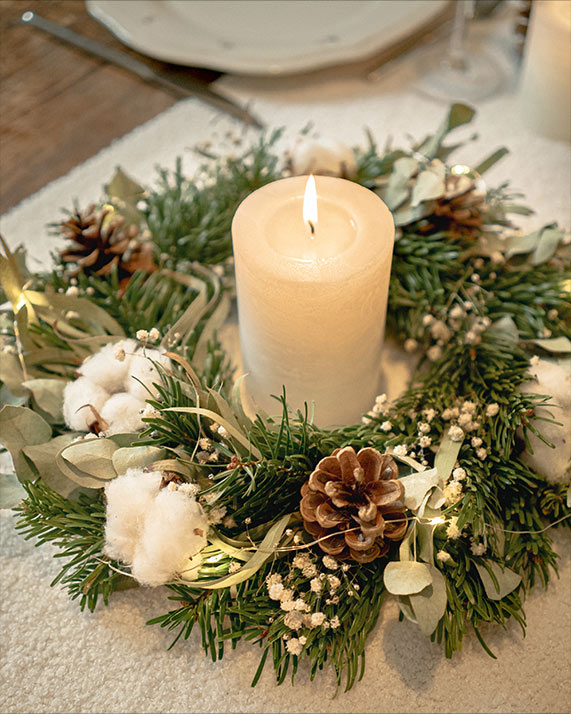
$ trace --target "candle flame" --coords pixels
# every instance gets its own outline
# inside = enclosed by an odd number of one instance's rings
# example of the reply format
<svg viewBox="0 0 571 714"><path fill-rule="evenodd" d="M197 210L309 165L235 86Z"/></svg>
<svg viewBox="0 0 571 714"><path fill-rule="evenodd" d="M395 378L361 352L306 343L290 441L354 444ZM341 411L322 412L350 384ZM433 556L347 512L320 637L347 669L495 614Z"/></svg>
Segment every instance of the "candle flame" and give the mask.
<svg viewBox="0 0 571 714"><path fill-rule="evenodd" d="M315 234L318 220L317 203L316 188L314 176L310 175L306 184L303 207L303 219L310 229L313 236Z"/></svg>

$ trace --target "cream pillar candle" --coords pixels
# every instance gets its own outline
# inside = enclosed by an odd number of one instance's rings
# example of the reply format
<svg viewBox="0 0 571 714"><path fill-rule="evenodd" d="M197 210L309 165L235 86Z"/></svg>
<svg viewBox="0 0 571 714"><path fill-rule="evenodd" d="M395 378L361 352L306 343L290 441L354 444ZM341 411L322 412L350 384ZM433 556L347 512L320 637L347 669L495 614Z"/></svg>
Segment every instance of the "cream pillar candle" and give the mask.
<svg viewBox="0 0 571 714"><path fill-rule="evenodd" d="M272 415L280 413L280 404L269 395L280 395L285 384L289 406L302 409L304 402L315 402L315 422L321 426L355 423L370 408L379 389L380 357L383 339L394 234L393 218L385 205L373 192L347 180L322 176L316 177L317 201L317 220L304 220L303 208L307 177L302 176L277 181L260 188L245 199L237 210L232 226L241 348L246 377L246 390L256 405Z"/></svg>
<svg viewBox="0 0 571 714"><path fill-rule="evenodd" d="M571 0L533 0L529 31L526 40L519 98L523 119L531 129L550 138L571 141Z"/></svg>

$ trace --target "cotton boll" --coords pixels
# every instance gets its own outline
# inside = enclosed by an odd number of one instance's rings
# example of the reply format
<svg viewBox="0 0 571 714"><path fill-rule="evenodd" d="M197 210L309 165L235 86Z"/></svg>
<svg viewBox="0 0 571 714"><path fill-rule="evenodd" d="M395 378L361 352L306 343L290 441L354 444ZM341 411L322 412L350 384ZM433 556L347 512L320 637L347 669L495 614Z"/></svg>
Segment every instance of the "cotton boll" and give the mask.
<svg viewBox="0 0 571 714"><path fill-rule="evenodd" d="M137 343L133 340L123 340L121 341L106 345L98 352L84 362L79 369L80 374L86 377L92 382L101 386L111 393L123 391L123 384L128 373L132 354L137 350Z"/></svg>
<svg viewBox="0 0 571 714"><path fill-rule="evenodd" d="M349 178L354 176L357 168L355 158L352 150L342 143L332 138L325 137L315 141L304 139L293 149L291 159L293 173L297 175L311 174L337 176Z"/></svg>
<svg viewBox="0 0 571 714"><path fill-rule="evenodd" d="M162 479L162 472L156 471L147 473L140 469L133 468L111 481L105 487L105 494L107 499L104 552L109 556L130 565L133 561L136 546L141 536L146 515L150 512L155 497L159 491Z"/></svg>
<svg viewBox="0 0 571 714"><path fill-rule="evenodd" d="M528 431L528 436L534 453L524 452L521 456L522 461L542 475L551 483L568 483L571 475L571 358L558 362L542 358L530 371L537 377L537 381L525 382L520 387L520 391L551 396L550 402L555 406L536 409L537 415L550 418L550 412L554 419L562 424L561 426L545 422L536 422L536 427L547 440L556 445L553 449Z"/></svg>
<svg viewBox="0 0 571 714"><path fill-rule="evenodd" d="M73 431L89 431L90 426L97 420L93 410L86 405L92 406L100 415L103 406L110 396L109 392L99 385L93 383L85 377L80 377L74 381L67 384L64 390L63 401L63 415L67 427Z"/></svg>
<svg viewBox="0 0 571 714"><path fill-rule="evenodd" d="M122 392L111 395L104 405L101 411L101 417L109 424L106 434L130 433L140 431L144 426L141 412L146 406L145 402L126 392Z"/></svg>
<svg viewBox="0 0 571 714"><path fill-rule="evenodd" d="M132 568L132 573L137 580L144 585L157 586L171 581L179 573L190 567L190 559L206 546L207 542L206 536L208 527L206 516L195 499L181 492L162 489L155 498L146 518L141 538L135 552Z"/></svg>
<svg viewBox="0 0 571 714"><path fill-rule="evenodd" d="M129 393L140 400L144 400L157 395L157 390L153 386L154 383L161 384L161 379L159 373L153 362L158 363L168 370L170 367L170 359L157 350L151 349L144 350L138 350L131 360L128 375L125 381L125 387Z"/></svg>

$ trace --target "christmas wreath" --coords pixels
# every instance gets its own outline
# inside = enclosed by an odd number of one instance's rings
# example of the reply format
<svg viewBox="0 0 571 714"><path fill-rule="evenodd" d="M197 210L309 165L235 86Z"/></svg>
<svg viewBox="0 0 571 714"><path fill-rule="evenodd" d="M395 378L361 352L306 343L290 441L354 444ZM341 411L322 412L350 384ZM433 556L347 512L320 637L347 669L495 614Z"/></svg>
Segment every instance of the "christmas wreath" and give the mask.
<svg viewBox="0 0 571 714"><path fill-rule="evenodd" d="M362 673L366 641L389 594L398 600L401 616L413 621L451 656L470 627L486 650L480 626L513 618L525 629L524 594L538 581L546 585L558 562L547 529L559 523L569 525L569 396L570 306L569 243L555 222L525 236L511 222L514 215L531 213L507 185L487 188L480 176L506 152L503 148L474 168L451 163L447 133L473 119L473 109L455 104L436 133L407 149L379 149L371 135L366 146L351 151L334 142L313 143L305 135L288 155L277 151L278 130L232 155L214 155L208 146L197 147L204 159L196 177L162 171L155 188L144 189L118 169L100 204L75 209L51 227L68 241L49 273L29 274L22 249L1 257L1 441L12 457L16 474L2 476L3 507L14 507L23 536L57 545L63 566L56 579L84 609L126 587L166 585L174 607L151 621L185 639L199 626L205 651L216 660L243 638L258 644L262 653L254 685L270 654L279 684L307 658L312 677L329 661L347 690ZM387 328L419 361L409 388L393 402L380 394L360 423L326 430L311 421L310 408L292 414L285 393L277 397L278 417L245 414L231 360L217 337L234 299L230 222L239 203L252 191L280 177L311 172L345 176L379 194L393 213L397 231L391 277Z"/></svg>

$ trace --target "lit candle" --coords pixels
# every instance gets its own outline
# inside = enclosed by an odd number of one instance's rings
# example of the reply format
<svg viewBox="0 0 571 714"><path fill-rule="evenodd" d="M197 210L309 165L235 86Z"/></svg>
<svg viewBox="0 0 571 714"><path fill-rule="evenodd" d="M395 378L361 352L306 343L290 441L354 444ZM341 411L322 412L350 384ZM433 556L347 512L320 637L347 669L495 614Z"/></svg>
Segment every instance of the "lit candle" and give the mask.
<svg viewBox="0 0 571 714"><path fill-rule="evenodd" d="M370 190L347 180L322 176L315 178L302 176L277 181L260 188L245 199L237 210L232 227L235 262L240 338L244 367L247 373L246 390L256 406L271 414L279 414L280 406L270 395L280 395L285 385L288 403L294 409L303 409L304 402L315 404L315 422L320 426L354 423L370 408L379 389L380 365L394 235L393 219L385 204Z"/></svg>

